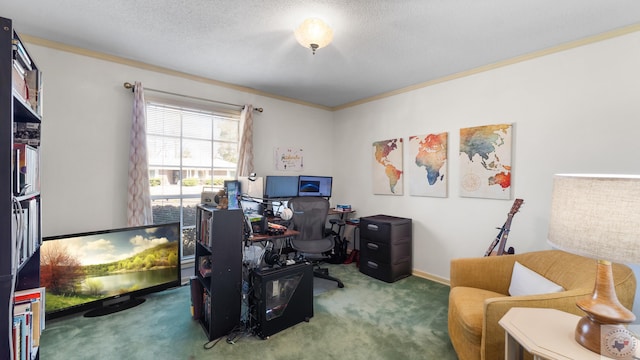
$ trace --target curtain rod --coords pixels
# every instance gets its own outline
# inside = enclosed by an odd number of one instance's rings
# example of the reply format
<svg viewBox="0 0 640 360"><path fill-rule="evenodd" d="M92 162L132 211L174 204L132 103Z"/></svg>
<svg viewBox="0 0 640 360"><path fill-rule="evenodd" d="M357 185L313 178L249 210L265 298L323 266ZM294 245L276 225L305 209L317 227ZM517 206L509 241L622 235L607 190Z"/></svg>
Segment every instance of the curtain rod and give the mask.
<svg viewBox="0 0 640 360"><path fill-rule="evenodd" d="M161 93L169 95L181 97L198 100L210 102L220 104L237 107L244 108L244 105L235 104L218 101L213 100L209 99L190 96L171 92L160 90L149 88L145 88L145 90ZM135 85L129 82L125 82L123 85L125 89L130 89L134 92ZM264 111L262 107L258 108L254 108L253 110L261 113Z"/></svg>

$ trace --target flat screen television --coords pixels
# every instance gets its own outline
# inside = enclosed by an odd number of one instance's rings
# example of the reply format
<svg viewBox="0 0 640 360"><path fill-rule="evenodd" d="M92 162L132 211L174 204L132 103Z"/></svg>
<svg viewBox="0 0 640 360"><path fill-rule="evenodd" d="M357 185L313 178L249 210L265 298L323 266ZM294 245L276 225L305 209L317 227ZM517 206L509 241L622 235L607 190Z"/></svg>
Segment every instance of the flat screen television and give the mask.
<svg viewBox="0 0 640 360"><path fill-rule="evenodd" d="M302 196L328 197L327 198L331 197L332 189L332 177L328 176L309 176L301 175L300 177L299 175L298 196L304 197Z"/></svg>
<svg viewBox="0 0 640 360"><path fill-rule="evenodd" d="M264 198L275 199L290 198L298 196L298 176L270 176L265 177L265 189Z"/></svg>
<svg viewBox="0 0 640 360"><path fill-rule="evenodd" d="M180 248L181 235L180 222L165 224L133 227L56 236L45 237L40 248L40 283L46 290L45 312L47 320L83 311L87 311L83 316L90 317L103 315L133 307L144 302L144 295L181 285Z"/></svg>

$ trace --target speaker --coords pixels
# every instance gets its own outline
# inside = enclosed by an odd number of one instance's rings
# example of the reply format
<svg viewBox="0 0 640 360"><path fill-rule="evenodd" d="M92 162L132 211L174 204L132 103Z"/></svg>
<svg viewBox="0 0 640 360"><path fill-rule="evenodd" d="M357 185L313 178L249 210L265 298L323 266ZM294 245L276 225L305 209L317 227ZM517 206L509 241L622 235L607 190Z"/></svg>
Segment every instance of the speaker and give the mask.
<svg viewBox="0 0 640 360"><path fill-rule="evenodd" d="M269 269L257 269L251 272L252 295L250 301L252 317L256 322L254 329L256 335L264 339L280 331L304 321L308 322L313 316L313 268L311 264L306 262L287 266Z"/></svg>
<svg viewBox="0 0 640 360"><path fill-rule="evenodd" d="M217 193L213 188L209 187L205 187L202 192L201 195L201 203L206 205L215 206L218 204L216 200L216 197Z"/></svg>

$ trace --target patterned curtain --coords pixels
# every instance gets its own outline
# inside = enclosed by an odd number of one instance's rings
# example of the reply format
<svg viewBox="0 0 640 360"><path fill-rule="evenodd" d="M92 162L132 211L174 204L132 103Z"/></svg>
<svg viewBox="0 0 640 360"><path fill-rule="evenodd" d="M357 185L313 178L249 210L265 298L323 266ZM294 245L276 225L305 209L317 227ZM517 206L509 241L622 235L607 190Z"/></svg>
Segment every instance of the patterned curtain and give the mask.
<svg viewBox="0 0 640 360"><path fill-rule="evenodd" d="M236 176L248 176L254 171L253 158L253 109L252 105L246 105L241 113L240 124L241 128L240 139L240 144L238 161L236 171Z"/></svg>
<svg viewBox="0 0 640 360"><path fill-rule="evenodd" d="M132 123L130 139L129 172L128 187L128 226L140 226L153 224L153 217L151 203L146 136L146 111L143 86L140 82L136 82L134 89L133 118Z"/></svg>

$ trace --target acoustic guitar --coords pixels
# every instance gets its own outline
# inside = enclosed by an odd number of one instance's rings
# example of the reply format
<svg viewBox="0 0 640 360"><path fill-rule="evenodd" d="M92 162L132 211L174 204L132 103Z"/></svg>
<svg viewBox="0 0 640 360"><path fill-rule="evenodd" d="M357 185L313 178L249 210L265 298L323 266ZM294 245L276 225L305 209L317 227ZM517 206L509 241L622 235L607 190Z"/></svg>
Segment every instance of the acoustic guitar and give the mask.
<svg viewBox="0 0 640 360"><path fill-rule="evenodd" d="M513 204L508 214L507 219L504 224L501 228L497 236L490 245L486 252L485 252L484 256L490 256L505 255L505 248L509 233L513 217L519 210L524 201L523 199L516 199ZM514 254L515 251L513 247L509 247L506 253L509 254ZM498 244L500 244L497 251L494 252L494 250Z"/></svg>

